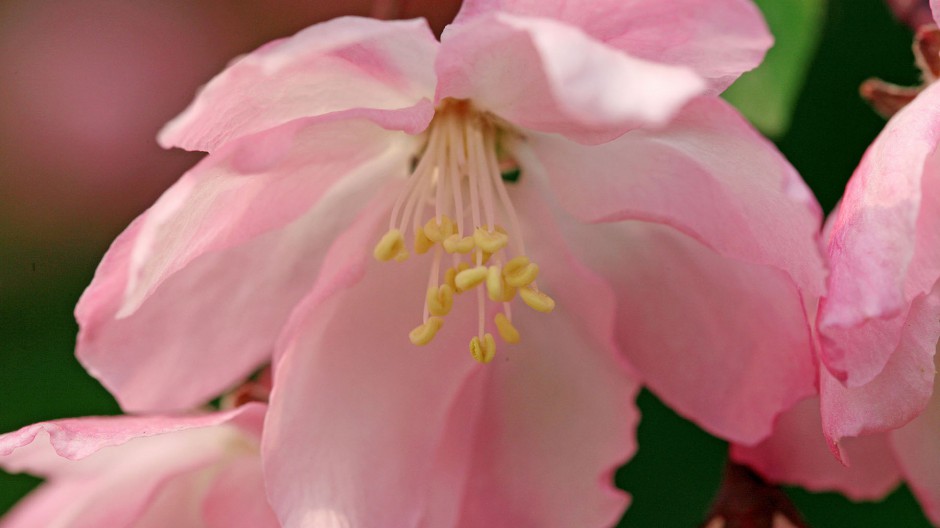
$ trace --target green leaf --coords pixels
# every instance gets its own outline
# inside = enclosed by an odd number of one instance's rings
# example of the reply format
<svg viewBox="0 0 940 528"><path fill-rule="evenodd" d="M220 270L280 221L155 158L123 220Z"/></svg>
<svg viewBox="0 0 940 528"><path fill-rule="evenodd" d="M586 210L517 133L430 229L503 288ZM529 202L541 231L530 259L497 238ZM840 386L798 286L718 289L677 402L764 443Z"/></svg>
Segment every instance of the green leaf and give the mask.
<svg viewBox="0 0 940 528"><path fill-rule="evenodd" d="M775 38L775 44L769 51L764 62L757 69L746 73L724 93L724 97L733 104L756 126L768 136L779 138L788 130L793 109L805 80L806 74L820 39L826 10L826 0L755 0L756 4L760 7Z"/></svg>

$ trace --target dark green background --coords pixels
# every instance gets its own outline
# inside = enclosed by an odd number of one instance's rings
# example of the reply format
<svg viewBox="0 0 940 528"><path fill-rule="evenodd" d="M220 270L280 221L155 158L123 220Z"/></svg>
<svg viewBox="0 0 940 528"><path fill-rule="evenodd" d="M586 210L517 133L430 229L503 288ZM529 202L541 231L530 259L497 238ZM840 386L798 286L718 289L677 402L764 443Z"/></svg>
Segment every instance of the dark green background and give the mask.
<svg viewBox="0 0 940 528"><path fill-rule="evenodd" d="M36 421L71 416L115 413L119 409L107 393L81 369L72 356L76 328L72 315L72 308L114 233L77 239L70 243L45 244L43 238L27 236L5 215L0 196L0 430L8 431ZM874 75L895 82L912 84L918 79L910 51L912 32L893 19L880 0L830 0L824 35L796 109L790 132L777 143L813 188L826 211L833 207L865 148L885 124L857 96L859 82ZM700 522L717 487L727 446L675 415L646 392L638 400L644 416L639 431L640 453L617 473L617 483L635 497L622 525L691 527ZM929 526L906 487L879 504L854 504L834 494L815 494L790 489L792 497L813 527L840 527ZM5 510L39 481L30 477L0 475L0 512Z"/></svg>

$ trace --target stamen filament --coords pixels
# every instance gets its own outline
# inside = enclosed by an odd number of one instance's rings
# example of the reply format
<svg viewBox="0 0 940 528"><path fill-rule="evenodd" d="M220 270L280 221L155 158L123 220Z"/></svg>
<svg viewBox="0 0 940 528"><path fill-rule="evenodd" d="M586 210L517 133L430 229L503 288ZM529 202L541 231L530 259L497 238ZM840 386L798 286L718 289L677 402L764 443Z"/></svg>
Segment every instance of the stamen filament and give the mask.
<svg viewBox="0 0 940 528"><path fill-rule="evenodd" d="M424 300L422 323L409 332L409 339L416 345L427 345L442 327L444 317L451 314L457 294L476 288L478 323L476 335L470 340L470 352L476 360L485 363L492 361L496 353L493 335L497 333L507 343L518 343L521 337L512 322L511 302L518 292L523 302L537 311L550 312L556 303L535 285L540 267L527 257L519 220L502 177L497 156L499 143L505 140L491 118L475 111L465 102L448 102L442 105L431 124L427 141L401 195L394 204L389 230L375 247L374 254L378 260L405 260L410 255L404 241L406 235L413 236L413 251L418 254L433 252ZM503 304L502 309L489 324L495 326L494 334L486 333L486 301ZM451 265L442 271L441 264L445 254L449 252ZM414 233L406 233L410 224Z"/></svg>
<svg viewBox="0 0 940 528"><path fill-rule="evenodd" d="M432 156L422 155L406 184L406 190L401 193L393 207L390 219L389 229L394 228L397 222L398 216L402 206L406 199L411 197L414 187L421 179L427 166L433 162ZM440 140L440 133L436 128L432 127L428 143L425 149L425 154L437 145Z"/></svg>
<svg viewBox="0 0 940 528"><path fill-rule="evenodd" d="M527 254L517 213L513 206L504 182L502 179L495 151L487 151L487 159L488 171L494 182L499 198L504 210L509 217L511 230L510 242L516 254L521 255Z"/></svg>

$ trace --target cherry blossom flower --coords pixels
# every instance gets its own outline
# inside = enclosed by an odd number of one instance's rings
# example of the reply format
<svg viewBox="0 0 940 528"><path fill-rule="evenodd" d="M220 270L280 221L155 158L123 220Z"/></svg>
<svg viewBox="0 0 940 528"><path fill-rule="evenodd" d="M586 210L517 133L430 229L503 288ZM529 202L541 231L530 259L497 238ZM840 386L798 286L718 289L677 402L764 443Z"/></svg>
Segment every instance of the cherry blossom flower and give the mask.
<svg viewBox="0 0 940 528"><path fill-rule="evenodd" d="M831 270L828 292L819 307L818 330L822 344L818 399L808 400L780 418L773 437L754 447L734 447L732 455L777 482L803 485L812 490L838 490L855 499L880 499L903 480L909 485L933 523L940 526L940 444L937 433L940 422L940 395L937 390L936 351L940 334L940 169L936 150L940 144L940 84L930 84L894 115L865 154L848 185L840 205L827 222L827 247ZM824 447L824 436L835 459Z"/></svg>
<svg viewBox="0 0 940 528"><path fill-rule="evenodd" d="M249 404L231 411L187 416L104 417L69 419L38 423L0 437L0 467L10 472L26 472L45 478L45 482L10 511L0 522L2 528L36 528L146 527L215 528L229 527L274 528L280 526L265 499L259 445L264 409L262 404Z"/></svg>
<svg viewBox="0 0 940 528"><path fill-rule="evenodd" d="M80 360L131 410L174 409L198 405L275 356L275 383L262 451L273 505L285 526L599 526L614 523L627 499L611 487L611 472L632 454L638 377L677 410L724 438L752 444L769 434L775 416L816 389L806 300L820 296L825 278L817 242L821 211L800 177L775 149L715 95L759 61L771 40L755 7L744 0L542 2L469 0L438 43L423 21L388 22L342 17L249 53L208 84L188 109L161 132L160 143L210 153L116 240L78 306Z"/></svg>

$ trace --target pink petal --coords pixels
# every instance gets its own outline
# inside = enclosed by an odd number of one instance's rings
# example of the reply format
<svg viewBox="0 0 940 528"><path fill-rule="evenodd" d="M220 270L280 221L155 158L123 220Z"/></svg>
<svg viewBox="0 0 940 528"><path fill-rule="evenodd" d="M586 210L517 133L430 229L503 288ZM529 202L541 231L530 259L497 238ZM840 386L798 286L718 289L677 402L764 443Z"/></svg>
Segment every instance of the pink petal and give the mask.
<svg viewBox="0 0 940 528"><path fill-rule="evenodd" d="M797 401L815 392L812 346L804 301L811 302L822 289L823 269L817 247L818 207L794 171L776 151L719 101L704 99L692 104L661 132L634 131L611 143L587 148L554 136L532 134L519 150L524 176L547 177L563 206L581 221L609 223L590 226L562 217L569 242L578 246L581 259L610 282L618 299L618 345L653 390L675 409L714 434L745 444L753 444L770 434L774 417Z"/></svg>
<svg viewBox="0 0 940 528"><path fill-rule="evenodd" d="M930 0L930 5L934 20L940 26L940 0Z"/></svg>
<svg viewBox="0 0 940 528"><path fill-rule="evenodd" d="M241 427L255 428L265 409L259 405L249 405L234 411L187 417L113 417L64 420L40 423L0 437L0 466L11 471L29 471L47 477L50 482L40 489L36 498L27 499L17 510L14 521L44 519L49 523L32 526L59 526L77 528L161 526L147 523L147 518L175 519L173 523L162 526L182 526L186 513L185 503L167 498L190 498L204 470L224 459L233 445L249 441ZM55 515L49 516L37 508L54 510Z"/></svg>
<svg viewBox="0 0 940 528"><path fill-rule="evenodd" d="M406 334L421 321L421 312L430 264L420 265L414 258L403 265L373 262L362 268L380 231L374 227L370 237L363 237L358 247L361 258L358 263L343 259L354 270L346 278L347 289L333 288L333 292L314 291L306 307L299 310L284 353L277 364L263 448L267 479L273 507L286 528L313 526L418 526L435 466L434 459L453 408L470 375L478 369L466 348L477 314L471 303L458 303L432 344L421 348L411 345ZM439 493L451 493L455 502L460 494L453 481ZM356 244L350 244L346 254L353 254ZM328 290L334 285L325 282L321 288Z"/></svg>
<svg viewBox="0 0 940 528"><path fill-rule="evenodd" d="M922 412L931 397L935 379L934 358L937 341L937 322L940 318L940 285L929 295L920 295L913 303L903 320L900 342L889 349L889 361L880 374L867 384L859 387L846 387L825 370L820 371L820 387L824 431L832 444L838 446L842 438L887 431L900 427Z"/></svg>
<svg viewBox="0 0 940 528"><path fill-rule="evenodd" d="M558 302L552 314L536 313L520 303L513 303L513 322L523 336L519 345L498 344L497 358L473 378L463 397L463 405L482 404L471 429L465 422L452 422L452 435L472 435L473 444L459 526L468 528L481 526L598 527L615 525L627 504L627 497L613 486L613 472L634 454L636 447L634 433L640 415L633 404L638 388L632 371L624 365L614 342L615 300L608 285L593 274L571 254L554 221L543 194L531 180L511 189L513 201L523 219L526 241L531 241L529 257L542 264L538 285ZM451 476L442 476L441 485Z"/></svg>
<svg viewBox="0 0 940 528"><path fill-rule="evenodd" d="M545 281L562 283L552 294L571 308L560 308L552 315L514 313L526 345L500 345L496 362L481 367L472 360L466 345L476 330L476 300L463 295L432 344L419 349L408 342L406 332L419 323L429 263L381 264L372 262L368 254L380 230L366 218L331 249L326 270L318 286L294 317L275 371L276 382L265 437L265 462L273 504L286 528L321 524L332 526L515 526L607 526L621 514L626 499L611 487L612 471L632 453L636 411L632 402L637 388L610 348L612 301L603 284L570 261L545 275ZM545 243L546 259L564 248ZM575 309L583 319L564 317Z"/></svg>
<svg viewBox="0 0 940 528"><path fill-rule="evenodd" d="M405 173L413 139L402 134L400 140L376 126L364 121L315 122L301 128L297 120L278 129L231 143L193 169L115 242L75 312L81 327L77 353L80 360L129 410L182 409L205 402L251 372L272 355L273 343L290 311L314 282L326 247L388 177ZM274 146L277 159L263 160Z"/></svg>
<svg viewBox="0 0 940 528"><path fill-rule="evenodd" d="M11 508L0 520L0 528L18 528L57 527L54 523L59 522L61 527L61 518L72 514L67 511L63 511L63 505L88 503L89 497L97 490L84 481L68 481L59 483L44 483Z"/></svg>
<svg viewBox="0 0 940 528"><path fill-rule="evenodd" d="M264 484L260 456L246 456L234 460L220 471L215 477L201 504L202 516L206 528L231 528L235 527L254 528L281 528L276 517L268 504Z"/></svg>
<svg viewBox="0 0 940 528"><path fill-rule="evenodd" d="M848 467L837 461L827 447L820 424L819 399L814 397L802 401L793 408L781 415L776 423L773 436L752 447L732 445L731 456L737 462L749 465L767 479L776 483L801 486L812 491L839 491L854 500L876 500L882 498L900 483L900 474L886 435L874 435L847 439L843 448L851 463Z"/></svg>
<svg viewBox="0 0 940 528"><path fill-rule="evenodd" d="M903 330L903 317L916 296L931 290L940 275L940 177L940 167L934 153L940 140L940 85L928 88L903 110L894 116L867 152L849 184L834 222L828 248L832 271L830 276L828 297L821 306L819 326L823 339L822 360L835 376L852 387L863 385L875 378L885 365Z"/></svg>
<svg viewBox="0 0 940 528"><path fill-rule="evenodd" d="M496 10L519 15L547 17L579 28L592 37L632 56L656 62L690 67L707 80L712 91L718 92L730 85L740 74L757 66L773 41L761 14L754 4L747 0L592 0L575 2L564 0L465 0L455 23L462 24Z"/></svg>
<svg viewBox="0 0 940 528"><path fill-rule="evenodd" d="M524 128L564 134L584 142L603 141L641 125L660 125L668 121L681 106L705 88L703 81L688 68L663 65L632 57L591 38L577 29L552 20L504 14L477 17L468 23L449 27L444 33L437 63L439 81L436 97L438 101L444 98L471 99L476 106Z"/></svg>
<svg viewBox="0 0 940 528"><path fill-rule="evenodd" d="M382 111L407 108L432 95L435 81L433 63L438 44L423 18L406 21L379 21L367 18L343 17L309 27L292 37L272 42L237 60L203 88L189 107L161 131L159 141L165 147L177 146L190 150L213 151L230 140L277 126L297 118L342 112L355 114L365 112L381 115ZM413 134L423 129L406 123L407 130Z"/></svg>
<svg viewBox="0 0 940 528"><path fill-rule="evenodd" d="M940 524L940 460L937 455L940 444L937 432L940 431L940 395L935 392L928 407L914 420L902 428L891 432L890 436L894 452L906 481L921 504L928 518L936 525Z"/></svg>
<svg viewBox="0 0 940 528"><path fill-rule="evenodd" d="M187 416L123 416L68 419L37 423L0 436L0 467L11 472L27 472L47 476L55 475L64 468L77 468L80 466L66 462L83 460L106 448L120 446L132 440L218 426L229 422L244 423L250 428L257 428L255 423L265 410L259 405L247 405L231 411Z"/></svg>
<svg viewBox="0 0 940 528"><path fill-rule="evenodd" d="M817 294L823 291L824 273L817 243L822 214L817 202L798 174L775 148L749 126L733 108L719 99L707 97L694 100L666 127L660 130L635 130L610 143L587 148L553 136L532 134L528 141L563 205L575 218L588 223L642 220L664 224L688 235L725 256L774 267L787 273L804 293Z"/></svg>

